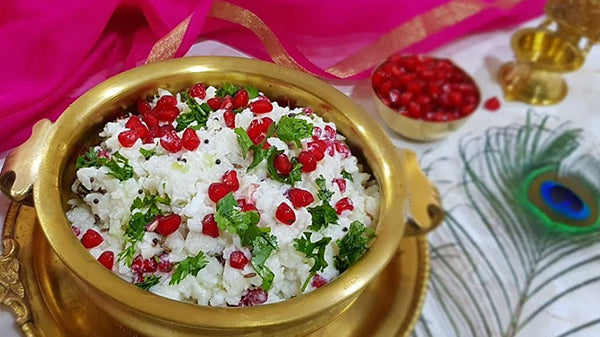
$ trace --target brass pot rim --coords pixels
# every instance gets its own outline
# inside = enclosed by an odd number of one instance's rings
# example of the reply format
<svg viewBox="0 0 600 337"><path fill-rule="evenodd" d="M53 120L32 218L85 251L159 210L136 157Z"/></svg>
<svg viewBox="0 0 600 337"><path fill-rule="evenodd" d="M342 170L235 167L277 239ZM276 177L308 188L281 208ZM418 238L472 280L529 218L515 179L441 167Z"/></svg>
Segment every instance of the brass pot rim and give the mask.
<svg viewBox="0 0 600 337"><path fill-rule="evenodd" d="M34 186L34 200L41 228L50 245L57 255L82 282L83 286L108 297L112 302L120 304L128 312L189 327L201 326L208 329L250 329L278 325L288 325L326 313L334 304L349 300L354 296L385 267L395 253L405 228L404 219L407 208L407 196L405 188L405 171L392 143L380 126L352 100L326 83L307 74L281 66L261 61L232 57L188 57L146 65L124 72L101 83L76 100L58 119L49 134L46 147L42 151L38 177ZM368 252L361 260L330 283L310 293L281 302L254 307L240 308L209 307L177 301L152 294L124 281L102 266L86 251L73 234L65 216L60 185L65 163L70 154L64 149L78 141L69 131L76 125L91 127L93 113L101 113L105 103L122 97L152 81L172 79L181 76L197 77L204 73L214 74L220 71L263 77L267 80L298 88L326 102L340 114L333 116L343 134L364 146L363 151L380 185L381 195L377 236Z"/></svg>

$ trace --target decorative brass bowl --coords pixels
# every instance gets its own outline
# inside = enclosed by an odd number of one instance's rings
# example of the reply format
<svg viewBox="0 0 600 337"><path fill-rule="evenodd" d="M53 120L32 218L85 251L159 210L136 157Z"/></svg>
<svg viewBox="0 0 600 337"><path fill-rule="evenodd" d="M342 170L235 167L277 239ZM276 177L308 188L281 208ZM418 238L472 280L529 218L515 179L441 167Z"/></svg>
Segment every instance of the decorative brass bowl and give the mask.
<svg viewBox="0 0 600 337"><path fill-rule="evenodd" d="M34 203L42 232L52 249L70 271L64 277L72 278L82 292L120 324L145 336L295 336L304 335L319 328L350 307L364 288L391 260L403 235L423 234L440 224L443 216L437 193L419 169L414 154L409 151L396 149L379 126L350 99L327 84L304 73L260 61L227 57L191 57L142 66L111 78L87 92L71 105L53 125L47 119L37 124L29 141L10 154L0 176L0 186L12 199ZM382 193L376 239L363 258L334 281L311 293L278 303L246 308L216 308L175 301L152 294L124 281L99 264L76 239L65 216L66 203L72 196L70 188L75 172L74 164L78 153L84 148L99 141L97 134L106 122L113 119L139 98L154 94L158 87L178 91L197 82L202 82L215 85L225 82L254 86L273 98L293 98L298 105L310 106L325 119L335 122L356 154L360 154L377 180Z"/></svg>
<svg viewBox="0 0 600 337"><path fill-rule="evenodd" d="M475 112L481 101L481 96L478 88L478 100L475 109L467 115L455 120L438 122L439 121L428 121L421 119L417 119L406 116L386 105L378 96L372 84L370 86L373 99L376 103L377 111L386 124L393 130L402 136L417 141L432 141L444 138L454 131L460 128ZM463 69L454 64L459 70L477 86L476 81ZM382 65L376 66L374 72Z"/></svg>
<svg viewBox="0 0 600 337"><path fill-rule="evenodd" d="M376 103L378 113L388 126L401 135L412 140L423 141L434 141L445 137L462 126L470 118L472 114L456 120L444 122L434 122L411 118L403 115L392 109L383 103L373 91L373 96Z"/></svg>

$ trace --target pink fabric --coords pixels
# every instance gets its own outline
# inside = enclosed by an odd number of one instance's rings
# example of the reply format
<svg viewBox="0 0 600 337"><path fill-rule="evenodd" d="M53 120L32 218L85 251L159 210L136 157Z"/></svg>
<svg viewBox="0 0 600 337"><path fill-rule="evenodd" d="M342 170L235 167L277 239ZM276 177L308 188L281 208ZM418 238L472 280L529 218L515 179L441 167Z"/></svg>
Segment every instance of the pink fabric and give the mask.
<svg viewBox="0 0 600 337"><path fill-rule="evenodd" d="M41 118L56 119L67 106L88 89L105 79L127 69L143 64L154 44L187 17L191 15L190 24L176 56L182 56L199 37L220 40L261 59L271 60L261 43L248 29L229 23L207 17L212 4L212 0L128 0L50 1L6 1L0 14L0 41L3 51L0 55L0 125L4 140L0 145L0 153L19 144L29 137L32 125ZM233 0L232 2L253 12L266 22L292 57L300 64L314 74L331 78L325 69L371 43L394 28L415 16L448 1L422 0L415 2L393 0L363 1L272 0L254 1ZM541 13L544 0L511 1L519 4L512 6L509 1L473 0L486 2L490 8L465 21L431 36L407 49L412 52L423 52L477 29L495 29L530 18ZM365 77L367 73L363 72L356 77Z"/></svg>

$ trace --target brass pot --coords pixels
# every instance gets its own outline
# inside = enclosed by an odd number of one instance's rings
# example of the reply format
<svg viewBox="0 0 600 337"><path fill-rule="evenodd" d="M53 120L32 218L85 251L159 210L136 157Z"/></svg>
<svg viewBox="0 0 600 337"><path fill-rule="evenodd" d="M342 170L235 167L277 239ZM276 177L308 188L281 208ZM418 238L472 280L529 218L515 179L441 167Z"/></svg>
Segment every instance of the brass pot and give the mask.
<svg viewBox="0 0 600 337"><path fill-rule="evenodd" d="M147 65L123 73L107 80L89 91L72 104L53 125L45 119L37 124L30 139L9 155L0 176L0 185L5 193L15 200L34 204L42 231L53 250L72 273L64 276L73 278L85 294L119 323L146 336L227 336L231 335L264 336L289 336L304 335L321 327L349 307L365 287L390 261L403 235L421 234L436 227L443 218L436 190L431 186L418 167L414 153L404 150L397 151L382 129L353 101L327 84L305 73L261 61L228 57L191 57ZM159 87L177 91L197 82L216 85L226 82L254 86L274 98L292 98L299 106L310 106L325 119L336 123L340 132L346 136L353 151L366 162L379 183L382 193L376 240L362 259L334 281L316 291L279 303L247 308L217 308L183 303L158 296L127 283L107 270L90 255L74 236L65 215L68 200L73 197L70 187L74 179L76 158L82 149L99 142L98 134L104 124L119 115L124 107L133 105L138 98L153 95Z"/></svg>

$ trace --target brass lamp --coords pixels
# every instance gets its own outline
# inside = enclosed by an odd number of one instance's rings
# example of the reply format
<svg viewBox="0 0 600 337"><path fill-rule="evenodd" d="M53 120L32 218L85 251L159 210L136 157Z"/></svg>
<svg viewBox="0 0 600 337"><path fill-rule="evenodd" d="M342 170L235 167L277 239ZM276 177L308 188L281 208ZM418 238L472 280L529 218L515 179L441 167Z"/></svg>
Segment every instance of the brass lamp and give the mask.
<svg viewBox="0 0 600 337"><path fill-rule="evenodd" d="M516 61L508 63L502 66L499 72L499 80L507 100L520 101L535 105L550 105L558 103L564 99L568 91L566 83L562 77L562 73L575 71L583 65L586 56L593 44L600 42L600 0L549 0L545 8L546 18L537 28L527 28L517 31L512 37L511 46L515 54Z"/></svg>

